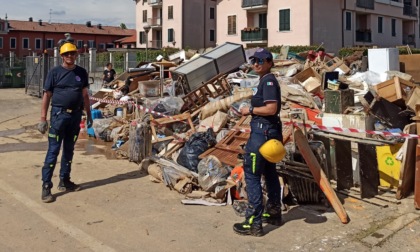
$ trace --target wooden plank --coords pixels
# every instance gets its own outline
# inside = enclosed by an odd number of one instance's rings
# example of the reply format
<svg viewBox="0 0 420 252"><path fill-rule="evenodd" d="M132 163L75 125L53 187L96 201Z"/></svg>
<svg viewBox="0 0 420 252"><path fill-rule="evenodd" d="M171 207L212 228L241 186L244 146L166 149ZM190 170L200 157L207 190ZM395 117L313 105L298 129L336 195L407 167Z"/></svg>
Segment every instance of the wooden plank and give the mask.
<svg viewBox="0 0 420 252"><path fill-rule="evenodd" d="M416 209L420 209L420 144L418 144L416 148L416 163L415 180L414 199L414 204Z"/></svg>
<svg viewBox="0 0 420 252"><path fill-rule="evenodd" d="M405 153L402 160L400 172L399 185L397 189L396 198L401 199L409 196L414 190L415 166L416 155L415 150L416 152L417 139L411 138L407 138L403 146L403 153ZM404 133L415 134L416 132L416 125L415 123L408 125L404 128Z"/></svg>
<svg viewBox="0 0 420 252"><path fill-rule="evenodd" d="M306 137L298 127L294 132L294 138L299 149L315 180L315 181L323 192L335 211L340 220L343 224L347 224L349 222L349 218L343 206L337 196L316 158L314 154L311 149Z"/></svg>
<svg viewBox="0 0 420 252"><path fill-rule="evenodd" d="M351 142L344 140L334 139L335 145L335 157L336 163L337 185L337 190L350 189L353 185L353 176L352 165L351 146Z"/></svg>
<svg viewBox="0 0 420 252"><path fill-rule="evenodd" d="M382 207L383 208L387 208L389 205L378 199L374 198L367 198L361 197L361 195L355 192L354 192L347 190L339 190L338 193L343 194L343 195L357 199L371 204Z"/></svg>
<svg viewBox="0 0 420 252"><path fill-rule="evenodd" d="M378 194L379 178L379 174L377 161L376 154L376 149L375 145L366 144L362 143L358 143L359 162L360 172L360 180L361 196L364 198L371 198Z"/></svg>

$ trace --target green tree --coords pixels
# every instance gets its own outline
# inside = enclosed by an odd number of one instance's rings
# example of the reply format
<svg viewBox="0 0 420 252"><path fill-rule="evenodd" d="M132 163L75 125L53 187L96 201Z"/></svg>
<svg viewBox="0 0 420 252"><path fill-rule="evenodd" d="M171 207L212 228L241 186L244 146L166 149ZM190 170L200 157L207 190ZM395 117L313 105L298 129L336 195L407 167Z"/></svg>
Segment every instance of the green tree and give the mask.
<svg viewBox="0 0 420 252"><path fill-rule="evenodd" d="M127 29L126 25L123 23L121 23L120 26L121 29Z"/></svg>

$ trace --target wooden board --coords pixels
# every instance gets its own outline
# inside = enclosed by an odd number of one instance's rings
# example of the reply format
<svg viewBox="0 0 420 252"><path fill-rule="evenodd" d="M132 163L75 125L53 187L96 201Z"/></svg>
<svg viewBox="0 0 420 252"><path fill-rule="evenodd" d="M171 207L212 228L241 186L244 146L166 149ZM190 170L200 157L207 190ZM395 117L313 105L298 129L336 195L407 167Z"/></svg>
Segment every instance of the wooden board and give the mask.
<svg viewBox="0 0 420 252"><path fill-rule="evenodd" d="M416 209L420 209L420 144L418 144L416 148L416 166L415 177L414 196L414 204Z"/></svg>
<svg viewBox="0 0 420 252"><path fill-rule="evenodd" d="M416 155L416 151L417 139L412 138L408 138L404 144L403 149L405 154L402 161L401 166L400 173L399 184L396 195L396 199L401 199L409 196L414 190L415 167ZM404 129L404 133L415 134L416 132L416 124L410 124Z"/></svg>
<svg viewBox="0 0 420 252"><path fill-rule="evenodd" d="M349 222L349 218L344 208L328 180L320 165L311 149L306 137L304 135L301 130L297 128L294 132L294 138L299 149L314 178L315 182L318 184L335 211L340 220L343 224L347 224Z"/></svg>

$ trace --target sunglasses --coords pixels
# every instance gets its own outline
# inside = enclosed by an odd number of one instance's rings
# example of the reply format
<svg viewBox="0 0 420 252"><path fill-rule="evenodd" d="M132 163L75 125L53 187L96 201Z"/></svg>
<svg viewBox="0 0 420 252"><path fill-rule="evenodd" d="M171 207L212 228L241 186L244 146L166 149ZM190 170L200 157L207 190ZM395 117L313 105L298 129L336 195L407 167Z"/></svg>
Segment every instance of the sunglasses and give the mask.
<svg viewBox="0 0 420 252"><path fill-rule="evenodd" d="M67 53L63 53L62 55L67 57L70 56L74 56L78 53L76 52L65 52Z"/></svg>
<svg viewBox="0 0 420 252"><path fill-rule="evenodd" d="M250 62L253 66L255 63L258 63L258 65L263 65L265 60L264 59L256 58L252 58L250 61Z"/></svg>

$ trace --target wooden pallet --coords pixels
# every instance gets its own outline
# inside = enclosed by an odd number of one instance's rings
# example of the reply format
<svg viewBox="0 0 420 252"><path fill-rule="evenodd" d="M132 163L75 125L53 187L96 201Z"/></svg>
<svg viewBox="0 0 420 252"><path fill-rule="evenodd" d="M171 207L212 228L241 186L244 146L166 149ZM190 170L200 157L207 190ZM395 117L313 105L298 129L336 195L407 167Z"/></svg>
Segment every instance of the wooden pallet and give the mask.
<svg viewBox="0 0 420 252"><path fill-rule="evenodd" d="M215 77L193 91L189 93L182 98L184 102L189 105L188 108L189 112L192 113L205 105L210 102L209 97L216 98L222 95L230 93L230 87L228 83L225 78L225 74L220 74Z"/></svg>
<svg viewBox="0 0 420 252"><path fill-rule="evenodd" d="M151 123L152 137L153 135L152 143L153 143L170 140L175 138L173 136L169 136L162 138L158 138L156 133L156 129L155 126L160 126L181 121L187 121L188 124L194 134L196 131L191 119L191 115L188 113L183 113L183 114L171 116L171 118L166 118L152 119Z"/></svg>

